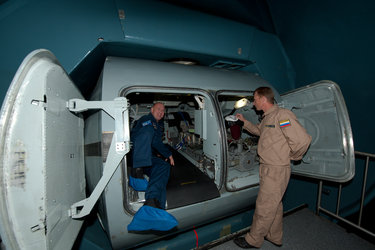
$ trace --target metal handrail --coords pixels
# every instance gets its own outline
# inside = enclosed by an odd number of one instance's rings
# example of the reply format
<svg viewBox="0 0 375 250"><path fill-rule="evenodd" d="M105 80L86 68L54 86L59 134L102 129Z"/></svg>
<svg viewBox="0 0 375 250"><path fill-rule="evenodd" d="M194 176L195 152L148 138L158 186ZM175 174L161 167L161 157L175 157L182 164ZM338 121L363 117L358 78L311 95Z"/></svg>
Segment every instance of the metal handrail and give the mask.
<svg viewBox="0 0 375 250"><path fill-rule="evenodd" d="M367 182L367 178L369 163L370 158L371 158L375 159L375 154L372 154L363 152L355 151L355 155L359 156L363 156L366 157L366 161L363 179L362 189L360 203L360 208L358 221L356 224L344 218L339 215L339 211L341 198L342 189L342 185L340 182L339 187L339 188L336 206L336 213L333 213L321 207L321 201L323 185L323 180L320 180L319 183L318 191L317 208L316 212L318 216L320 211L321 211L335 218L336 219L346 223L360 230L373 237L375 237L375 233L371 232L361 226L363 209L365 197L366 186Z"/></svg>

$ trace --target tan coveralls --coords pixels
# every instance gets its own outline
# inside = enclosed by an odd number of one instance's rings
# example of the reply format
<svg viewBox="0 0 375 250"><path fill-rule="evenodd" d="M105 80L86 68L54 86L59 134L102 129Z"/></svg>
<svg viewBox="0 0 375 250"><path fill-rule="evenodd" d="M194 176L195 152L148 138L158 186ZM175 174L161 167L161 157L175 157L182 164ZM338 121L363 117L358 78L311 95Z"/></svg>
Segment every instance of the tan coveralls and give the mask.
<svg viewBox="0 0 375 250"><path fill-rule="evenodd" d="M253 134L260 136L258 144L258 154L260 158L260 168L259 172L260 184L253 220L250 232L246 234L245 238L248 243L256 247L260 247L264 240L264 238L276 244L282 244L282 223L283 213L282 198L287 187L289 180L291 171L290 166L290 160L300 160L309 147L311 140L311 136L307 134L305 129L301 125L292 111L274 106L265 112L263 119L260 124L255 125L248 121L245 121L244 128Z"/></svg>

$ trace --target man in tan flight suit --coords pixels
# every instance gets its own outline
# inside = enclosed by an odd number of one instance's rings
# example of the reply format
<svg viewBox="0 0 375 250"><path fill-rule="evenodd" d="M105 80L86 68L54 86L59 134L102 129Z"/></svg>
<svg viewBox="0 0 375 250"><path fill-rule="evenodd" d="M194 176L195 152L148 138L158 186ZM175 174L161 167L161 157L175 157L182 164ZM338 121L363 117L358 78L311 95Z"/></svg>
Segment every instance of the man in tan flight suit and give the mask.
<svg viewBox="0 0 375 250"><path fill-rule="evenodd" d="M261 87L255 90L253 104L258 111L262 110L264 112L262 120L260 124L255 125L245 119L242 114L236 114L237 118L244 122L244 128L252 134L260 136L258 144L258 153L260 160L259 178L260 183L251 230L243 237L236 238L234 242L242 248L260 248L265 239L277 246L282 246L282 224L283 212L282 199L287 187L291 173L290 160L300 160L309 147L311 140L311 136L307 134L305 129L301 126L293 112L286 109L280 108L274 104L274 94L271 88L267 87Z"/></svg>

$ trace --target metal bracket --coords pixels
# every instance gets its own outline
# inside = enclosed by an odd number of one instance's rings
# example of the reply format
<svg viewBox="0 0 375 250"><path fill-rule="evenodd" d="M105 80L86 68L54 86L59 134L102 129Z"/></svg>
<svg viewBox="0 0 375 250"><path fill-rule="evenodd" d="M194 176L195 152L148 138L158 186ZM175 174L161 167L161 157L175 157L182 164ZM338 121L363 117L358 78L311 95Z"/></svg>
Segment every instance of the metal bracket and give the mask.
<svg viewBox="0 0 375 250"><path fill-rule="evenodd" d="M128 104L127 99L123 97L113 99L113 101L87 101L80 99L72 99L67 102L67 108L73 112L82 112L91 109L102 109L115 120L115 130L104 167L103 175L89 197L73 204L68 212L71 217L75 219L81 218L89 214L110 180L123 158L130 150L130 141L129 122Z"/></svg>

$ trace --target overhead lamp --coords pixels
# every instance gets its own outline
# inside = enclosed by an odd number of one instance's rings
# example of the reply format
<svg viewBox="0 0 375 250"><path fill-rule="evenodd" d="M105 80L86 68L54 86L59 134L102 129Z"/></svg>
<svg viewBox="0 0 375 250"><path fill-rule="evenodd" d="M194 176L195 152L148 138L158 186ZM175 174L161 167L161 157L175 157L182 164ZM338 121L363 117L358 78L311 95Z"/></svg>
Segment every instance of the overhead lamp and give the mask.
<svg viewBox="0 0 375 250"><path fill-rule="evenodd" d="M247 98L243 98L237 101L236 102L234 106L235 109L237 109L241 108L245 106L250 106L251 104L251 103Z"/></svg>

